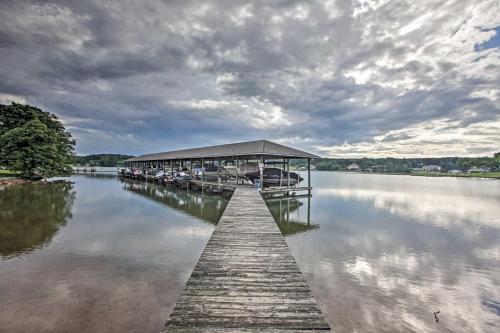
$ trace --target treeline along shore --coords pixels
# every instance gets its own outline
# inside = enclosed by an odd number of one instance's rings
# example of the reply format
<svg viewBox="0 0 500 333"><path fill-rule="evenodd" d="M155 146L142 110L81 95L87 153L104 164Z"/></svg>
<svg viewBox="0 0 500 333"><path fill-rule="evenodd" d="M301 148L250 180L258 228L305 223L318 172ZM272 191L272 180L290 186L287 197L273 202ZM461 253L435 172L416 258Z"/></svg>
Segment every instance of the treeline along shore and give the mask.
<svg viewBox="0 0 500 333"><path fill-rule="evenodd" d="M398 174L409 174L427 176L461 176L468 177L472 176L500 178L500 152L490 157L451 157L429 158L323 158L313 161L313 169L320 171L342 171L375 173ZM119 154L91 154L93 155L79 156L75 156L75 165L79 166L102 167L110 167L123 166L125 160L134 156ZM297 160L291 162L291 167L296 170L307 170L307 161Z"/></svg>
<svg viewBox="0 0 500 333"><path fill-rule="evenodd" d="M500 177L500 152L488 157L451 157L429 158L323 158L315 161L314 166L316 170L325 171L344 171L377 173L400 174L429 175L436 176L440 175L461 176L489 176ZM296 161L294 167L299 170L305 169L305 162L301 161Z"/></svg>
<svg viewBox="0 0 500 333"><path fill-rule="evenodd" d="M90 155L79 155L75 156L75 165L79 166L104 167L116 167L124 165L124 161L135 156L130 155L118 154L92 154Z"/></svg>

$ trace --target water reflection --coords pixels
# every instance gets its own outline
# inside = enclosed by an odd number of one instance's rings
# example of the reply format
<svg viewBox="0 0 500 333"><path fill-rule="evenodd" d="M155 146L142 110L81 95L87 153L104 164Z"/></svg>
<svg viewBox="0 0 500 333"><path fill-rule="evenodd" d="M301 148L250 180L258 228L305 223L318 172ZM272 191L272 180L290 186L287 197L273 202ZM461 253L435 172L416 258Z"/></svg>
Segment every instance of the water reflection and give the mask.
<svg viewBox="0 0 500 333"><path fill-rule="evenodd" d="M190 215L212 224L217 224L225 209L229 200L220 195L199 191L192 191L179 189L142 181L136 181L128 179L121 179L120 181L125 189L141 195L160 203L167 205L169 207Z"/></svg>
<svg viewBox="0 0 500 333"><path fill-rule="evenodd" d="M311 223L310 214L311 197L302 200L294 197L289 198L279 198L267 199L266 203L282 234L288 236L319 228L319 225ZM304 205L306 206L305 212L298 208Z"/></svg>
<svg viewBox="0 0 500 333"><path fill-rule="evenodd" d="M367 175L313 172L313 197L311 203L311 218L322 228L287 238L287 242L330 321L338 332L497 332L500 325L500 218L500 182L468 179L432 179L419 177ZM433 311L440 311L438 324L435 320ZM304 204L297 209L304 215Z"/></svg>
<svg viewBox="0 0 500 333"><path fill-rule="evenodd" d="M0 188L0 257L7 258L27 253L47 245L62 226L66 225L72 215L71 211L75 196L72 182L59 181L46 184L27 184Z"/></svg>
<svg viewBox="0 0 500 333"><path fill-rule="evenodd" d="M448 192L434 191L427 189L404 187L397 191L377 188L340 188L318 189L317 193L324 196L340 197L345 200L364 201L370 202L376 208L384 209L393 214L414 218L424 223L434 224L440 227L446 228L462 227L466 224L479 224L492 227L499 228L498 219L500 215L500 208L498 197L488 196L483 193L479 196L464 195L453 191L453 189L448 189Z"/></svg>
<svg viewBox="0 0 500 333"><path fill-rule="evenodd" d="M272 200L267 203L328 319L337 332L497 332L500 322L500 180L447 179L313 172L313 197ZM5 188L0 193L0 332L48 332L159 332L174 305L227 203L225 199L212 195L173 189L151 184L118 181L114 175L73 176L74 183ZM440 310L437 324L432 312Z"/></svg>
<svg viewBox="0 0 500 333"><path fill-rule="evenodd" d="M19 251L26 245L23 256L0 257L0 332L18 333L37 332L160 332L214 228L213 224L200 222L201 218L194 218L181 209L172 209L167 205L159 203L148 196L124 189L124 184L117 181L116 176L96 175L79 175L72 177L73 190L60 184L49 187L45 185L39 189L33 183L25 189L14 191L14 187L0 194L1 209L4 213L0 232L2 251ZM215 215L204 211L202 216L212 220ZM25 224L29 216L31 224ZM32 247L34 243L45 245ZM64 193L70 193L64 200ZM178 202L178 206L187 207ZM15 225L19 219L21 225Z"/></svg>

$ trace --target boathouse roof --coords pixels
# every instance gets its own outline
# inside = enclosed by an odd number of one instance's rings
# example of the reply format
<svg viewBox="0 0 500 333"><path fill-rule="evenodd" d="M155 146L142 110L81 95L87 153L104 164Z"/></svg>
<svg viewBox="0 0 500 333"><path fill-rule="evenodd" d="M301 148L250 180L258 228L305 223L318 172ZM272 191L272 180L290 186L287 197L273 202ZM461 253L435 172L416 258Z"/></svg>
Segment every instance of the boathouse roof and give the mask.
<svg viewBox="0 0 500 333"><path fill-rule="evenodd" d="M320 158L319 156L286 146L265 140L252 141L219 145L179 150L174 151L150 154L140 156L126 160L126 162L149 161L171 160L209 158L215 158L239 156L264 156L294 158Z"/></svg>

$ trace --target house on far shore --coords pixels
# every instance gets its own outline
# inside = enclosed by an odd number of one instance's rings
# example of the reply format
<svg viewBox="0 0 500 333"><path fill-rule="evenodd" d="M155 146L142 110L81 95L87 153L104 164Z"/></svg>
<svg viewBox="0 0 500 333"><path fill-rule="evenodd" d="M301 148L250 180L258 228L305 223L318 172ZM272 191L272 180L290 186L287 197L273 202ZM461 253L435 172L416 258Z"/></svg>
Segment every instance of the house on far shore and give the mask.
<svg viewBox="0 0 500 333"><path fill-rule="evenodd" d="M437 165L426 165L425 167L424 165L422 169L425 171L434 172L439 172L441 171L441 167Z"/></svg>
<svg viewBox="0 0 500 333"><path fill-rule="evenodd" d="M463 172L460 170L456 169L455 169L448 170L448 173L451 174L460 174Z"/></svg>
<svg viewBox="0 0 500 333"><path fill-rule="evenodd" d="M475 166L474 166L466 171L468 172L466 173L481 173L488 172L491 171L487 168L483 167L479 167L479 168Z"/></svg>
<svg viewBox="0 0 500 333"><path fill-rule="evenodd" d="M352 171L360 171L361 169L359 165L355 163L353 163L347 166L347 170Z"/></svg>

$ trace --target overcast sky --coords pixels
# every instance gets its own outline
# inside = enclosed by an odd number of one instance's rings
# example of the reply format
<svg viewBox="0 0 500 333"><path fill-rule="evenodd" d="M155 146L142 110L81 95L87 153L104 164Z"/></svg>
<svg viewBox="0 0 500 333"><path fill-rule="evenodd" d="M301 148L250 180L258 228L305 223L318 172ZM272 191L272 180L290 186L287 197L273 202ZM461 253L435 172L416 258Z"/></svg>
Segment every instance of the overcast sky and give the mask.
<svg viewBox="0 0 500 333"><path fill-rule="evenodd" d="M101 0L45 1L0 0L0 103L15 101L35 105L58 115L77 139L77 153L123 153L138 154L214 144L260 139L267 139L307 150L324 156L341 157L488 155L500 150L500 4L499 0L419 1L360 0L306 1L186 1L107 1Z"/></svg>

